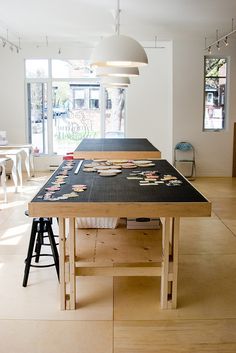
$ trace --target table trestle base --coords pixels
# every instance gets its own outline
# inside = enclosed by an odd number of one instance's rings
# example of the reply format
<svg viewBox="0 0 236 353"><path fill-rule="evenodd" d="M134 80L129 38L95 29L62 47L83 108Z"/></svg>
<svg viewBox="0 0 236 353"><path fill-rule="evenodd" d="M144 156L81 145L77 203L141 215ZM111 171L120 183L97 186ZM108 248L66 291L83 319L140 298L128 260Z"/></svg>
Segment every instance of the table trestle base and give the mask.
<svg viewBox="0 0 236 353"><path fill-rule="evenodd" d="M76 276L161 276L161 309L174 309L177 305L177 284L178 262L178 249L179 227L179 218L166 217L162 219L162 261L159 263L146 264L138 263L124 263L107 265L79 263L79 260L76 256L75 246L76 240L76 228L75 217L70 217L66 223L66 218L59 218L60 257L60 280L61 310L74 310L76 307Z"/></svg>

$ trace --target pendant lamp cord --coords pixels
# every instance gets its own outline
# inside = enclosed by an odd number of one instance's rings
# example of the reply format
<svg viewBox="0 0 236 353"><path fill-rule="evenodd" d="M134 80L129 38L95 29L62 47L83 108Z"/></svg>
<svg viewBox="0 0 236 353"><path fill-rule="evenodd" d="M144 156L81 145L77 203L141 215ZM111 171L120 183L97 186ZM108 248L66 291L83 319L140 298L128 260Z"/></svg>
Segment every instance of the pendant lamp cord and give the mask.
<svg viewBox="0 0 236 353"><path fill-rule="evenodd" d="M117 9L116 18L116 22L115 31L117 35L120 35L120 14L121 10L120 9L120 0L117 0Z"/></svg>

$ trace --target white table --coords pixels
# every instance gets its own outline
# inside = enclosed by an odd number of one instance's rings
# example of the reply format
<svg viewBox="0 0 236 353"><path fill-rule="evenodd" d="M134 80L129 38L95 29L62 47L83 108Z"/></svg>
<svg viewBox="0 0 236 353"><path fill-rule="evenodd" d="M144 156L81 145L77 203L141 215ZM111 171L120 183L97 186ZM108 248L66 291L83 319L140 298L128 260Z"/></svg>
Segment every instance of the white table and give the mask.
<svg viewBox="0 0 236 353"><path fill-rule="evenodd" d="M0 158L1 175L1 179L0 177L2 188L3 188L4 198L4 202L7 202L7 196L6 179L6 163L8 159L9 161L9 158Z"/></svg>
<svg viewBox="0 0 236 353"><path fill-rule="evenodd" d="M18 185L20 184L21 189L22 187L22 175L21 156L22 150L20 149L0 149L0 158L6 158L11 159L13 163L12 168L12 176L15 187L15 192L18 192Z"/></svg>
<svg viewBox="0 0 236 353"><path fill-rule="evenodd" d="M0 146L0 149L4 150L7 149L7 150L14 149L21 149L21 153L22 157L25 157L25 166L28 176L30 177L31 175L34 176L34 167L33 150L33 146L30 144L7 144L9 145Z"/></svg>

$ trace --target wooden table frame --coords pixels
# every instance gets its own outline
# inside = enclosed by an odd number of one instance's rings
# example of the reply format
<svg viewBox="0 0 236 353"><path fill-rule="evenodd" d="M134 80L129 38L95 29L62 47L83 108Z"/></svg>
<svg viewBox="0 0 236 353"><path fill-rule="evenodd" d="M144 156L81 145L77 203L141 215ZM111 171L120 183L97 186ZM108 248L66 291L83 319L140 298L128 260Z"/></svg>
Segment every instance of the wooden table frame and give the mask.
<svg viewBox="0 0 236 353"><path fill-rule="evenodd" d="M109 276L161 276L161 309L174 309L177 305L178 252L180 217L202 217L211 215L211 203L203 197L198 202L177 202L169 201L161 202L154 200L154 202L130 202L126 198L126 202L89 202L91 201L81 202L33 202L29 203L29 214L33 217L57 217L59 221L60 274L60 282L61 310L69 309L73 311L76 307L76 276L94 276L98 275ZM104 217L127 218L136 218L140 217L155 218L160 217L162 222L162 257L159 263L125 264L111 264L113 265L90 263L83 263L76 256L76 217ZM159 159L161 155L159 151L152 146L150 151L95 151L89 150L89 143L85 147L86 151L78 150L74 152L74 158L87 158L92 159L96 158L115 159ZM148 140L139 145L139 139L136 139L136 145L140 150L140 146L144 146L149 144Z"/></svg>
<svg viewBox="0 0 236 353"><path fill-rule="evenodd" d="M77 203L76 205L72 202L54 202L53 205L49 203L37 203L31 202L29 205L29 215L35 217L59 217L60 273L61 310L67 309L74 310L76 307L76 276L90 275L119 276L161 276L161 309L174 309L177 305L177 284L178 262L179 226L181 217L193 217L210 216L211 212L211 206L210 202L172 202L168 203L148 202L119 202L115 203L105 202L95 202ZM162 262L156 266L151 265L143 267L130 265L118 266L103 266L97 267L97 265L80 264L75 252L76 232L75 221L76 217L105 217L126 217L130 218L143 217L161 217L162 223Z"/></svg>
<svg viewBox="0 0 236 353"><path fill-rule="evenodd" d="M76 232L75 225L75 218L69 218L69 237L67 237L65 230L65 218L59 218L60 254L60 278L61 284L60 288L61 302L61 310L69 309L72 310L76 309L76 276L94 276L98 275L103 276L161 276L161 309L173 309L177 307L177 284L178 262L178 249L179 227L179 218L169 218L163 219L163 243L162 247L163 257L162 262L157 266L140 266L128 264L125 264L117 266L91 266L77 266L77 260L75 252L75 244L76 240L75 236ZM69 254L66 253L66 242L69 238L69 246L68 244Z"/></svg>

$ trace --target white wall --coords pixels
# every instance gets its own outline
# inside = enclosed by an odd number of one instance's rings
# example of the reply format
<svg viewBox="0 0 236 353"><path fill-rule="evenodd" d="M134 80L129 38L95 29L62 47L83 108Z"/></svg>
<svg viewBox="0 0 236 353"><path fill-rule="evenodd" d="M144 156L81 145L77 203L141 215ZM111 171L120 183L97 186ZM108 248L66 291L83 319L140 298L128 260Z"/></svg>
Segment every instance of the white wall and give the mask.
<svg viewBox="0 0 236 353"><path fill-rule="evenodd" d="M203 118L203 89L204 75L203 71L204 63L204 57L207 53L203 51L204 45L204 41L188 40L183 41L175 41L173 45L173 138L174 146L177 142L184 141L189 141L194 145L196 152L197 176L232 176L233 123L236 119L236 104L235 100L236 94L236 46L232 43L226 48L222 48L220 52L214 51L211 54L227 56L230 58L230 78L228 94L229 101L227 127L225 131L217 132L202 132Z"/></svg>
<svg viewBox="0 0 236 353"><path fill-rule="evenodd" d="M24 93L24 64L23 60L21 56L11 52L9 49L3 48L1 46L0 51L0 130L7 131L7 138L9 142L16 143L26 143L25 119L24 100L25 100Z"/></svg>
<svg viewBox="0 0 236 353"><path fill-rule="evenodd" d="M163 158L172 161L172 102L172 42L159 43L158 47L164 48L158 48L146 49L149 61L148 66L140 69L140 77L132 79L132 83L128 90L127 99L127 137L144 137L149 139L161 152Z"/></svg>

